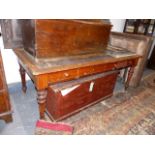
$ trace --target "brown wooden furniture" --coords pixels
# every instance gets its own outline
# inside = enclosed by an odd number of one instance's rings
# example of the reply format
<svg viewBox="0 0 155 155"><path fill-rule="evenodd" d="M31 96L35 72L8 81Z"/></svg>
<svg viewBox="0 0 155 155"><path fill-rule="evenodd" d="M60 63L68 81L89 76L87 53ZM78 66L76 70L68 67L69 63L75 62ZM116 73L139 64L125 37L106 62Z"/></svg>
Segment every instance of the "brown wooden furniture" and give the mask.
<svg viewBox="0 0 155 155"><path fill-rule="evenodd" d="M44 119L44 114L46 107L45 107L47 99L47 90L50 85L56 83L67 81L94 74L101 73L113 70L117 70L128 67L130 68L127 80L125 86L127 88L135 67L137 63L140 56L135 54L127 56L122 56L117 58L112 56L107 52L89 56L88 55L84 56L67 58L52 59L46 59L35 61L33 57L32 57L26 52L22 49L14 49L15 54L16 54L19 61L22 80L23 89L25 92L26 88L25 77L25 72L29 75L32 80L33 81L37 91L38 97L37 96L39 107L40 113L40 117Z"/></svg>
<svg viewBox="0 0 155 155"><path fill-rule="evenodd" d="M65 19L57 20L38 19L34 20L27 19L27 20L23 19L25 20L20 20L21 25L21 29L24 49L31 55L36 58L52 58L68 56L72 56L86 54L90 54L98 52L103 52L107 46L109 38L110 31L112 26L108 23L102 20L69 20Z"/></svg>
<svg viewBox="0 0 155 155"><path fill-rule="evenodd" d="M8 90L6 82L4 70L3 65L1 53L0 51L0 119L2 119L7 123L12 121L12 113L11 109L10 100L8 92Z"/></svg>
<svg viewBox="0 0 155 155"><path fill-rule="evenodd" d="M107 51L107 47L109 39L111 27L111 24L104 20L17 20L16 23L16 28L9 28L9 26L2 26L2 33L3 37L6 37L5 32L8 31L19 30L18 36L18 40L14 37L12 38L18 42L12 47L9 43L9 39L3 39L7 45L7 42L14 51L17 56L19 63L20 67L20 71L22 82L22 88L25 93L26 89L25 73L27 73L33 81L37 91L37 98L39 106L40 118L44 118L44 113L47 108L46 108L48 89L51 85L58 83L72 80L76 80L80 78L110 71L118 70L124 68L129 68L129 72L127 80L125 84L125 88L127 88L135 67L137 63L140 56L135 54L129 55L124 55L117 57L111 56L111 52ZM106 82L109 86L109 90L105 91L110 91L110 83ZM23 45L21 42L22 39ZM11 23L14 21L10 21Z"/></svg>
<svg viewBox="0 0 155 155"><path fill-rule="evenodd" d="M89 76L70 81L64 82L59 83L51 85L48 88L48 92L46 106L46 111L47 113L52 119L57 121L65 118L85 108L111 96L112 96L116 81L118 73L118 71L112 71L110 72L102 73Z"/></svg>

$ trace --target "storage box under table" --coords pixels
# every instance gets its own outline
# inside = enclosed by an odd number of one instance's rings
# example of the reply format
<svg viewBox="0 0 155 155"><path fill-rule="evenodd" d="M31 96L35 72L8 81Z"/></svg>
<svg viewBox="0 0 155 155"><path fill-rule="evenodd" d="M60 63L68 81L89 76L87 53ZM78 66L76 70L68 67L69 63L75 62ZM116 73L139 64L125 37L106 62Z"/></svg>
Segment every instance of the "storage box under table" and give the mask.
<svg viewBox="0 0 155 155"><path fill-rule="evenodd" d="M108 97L112 96L117 77L118 73L118 71L110 71L112 72L103 73L86 77L71 81L55 84L49 86L48 91L47 103L46 107L46 111L51 118L55 120L60 120L66 118L66 117L75 113L89 106L99 102L100 101Z"/></svg>

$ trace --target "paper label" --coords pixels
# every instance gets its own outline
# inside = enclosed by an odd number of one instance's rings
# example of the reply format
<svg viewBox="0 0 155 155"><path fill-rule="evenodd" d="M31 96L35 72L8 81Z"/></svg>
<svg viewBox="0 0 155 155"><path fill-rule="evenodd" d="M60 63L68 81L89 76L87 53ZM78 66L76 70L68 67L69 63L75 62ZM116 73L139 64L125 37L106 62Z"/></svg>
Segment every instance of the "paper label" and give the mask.
<svg viewBox="0 0 155 155"><path fill-rule="evenodd" d="M94 83L95 82L92 82L90 83L89 92L92 92L93 91Z"/></svg>
<svg viewBox="0 0 155 155"><path fill-rule="evenodd" d="M61 90L61 92L62 96L66 96L66 95L74 90L81 85L77 85L75 86Z"/></svg>

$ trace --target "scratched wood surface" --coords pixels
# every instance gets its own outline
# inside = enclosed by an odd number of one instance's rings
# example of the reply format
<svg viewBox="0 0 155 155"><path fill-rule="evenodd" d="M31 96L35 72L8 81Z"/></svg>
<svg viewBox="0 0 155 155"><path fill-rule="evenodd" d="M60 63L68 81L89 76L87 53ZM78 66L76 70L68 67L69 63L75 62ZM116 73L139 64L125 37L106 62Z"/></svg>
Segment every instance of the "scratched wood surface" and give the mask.
<svg viewBox="0 0 155 155"><path fill-rule="evenodd" d="M98 51L103 52L105 49L108 43L111 29L112 26L108 23L102 20L72 20L62 19L58 20L54 19L37 19L33 20L31 19L25 20L21 20L22 34L23 39L24 49L33 56L39 58L49 58L75 55L88 54L96 52L96 48Z"/></svg>

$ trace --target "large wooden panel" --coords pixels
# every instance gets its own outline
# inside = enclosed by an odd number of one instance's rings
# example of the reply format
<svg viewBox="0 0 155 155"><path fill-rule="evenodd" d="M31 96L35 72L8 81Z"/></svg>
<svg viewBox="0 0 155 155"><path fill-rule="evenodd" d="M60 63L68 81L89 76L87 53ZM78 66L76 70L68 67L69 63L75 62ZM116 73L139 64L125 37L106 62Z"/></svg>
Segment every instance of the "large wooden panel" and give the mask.
<svg viewBox="0 0 155 155"><path fill-rule="evenodd" d="M108 43L111 26L110 24L100 20L90 20L86 21L82 20L43 20L39 19L37 20L21 20L24 47L26 51L30 53L32 55L37 57L38 58L49 58L58 57L69 56L87 54L94 52L103 52L105 49Z"/></svg>

